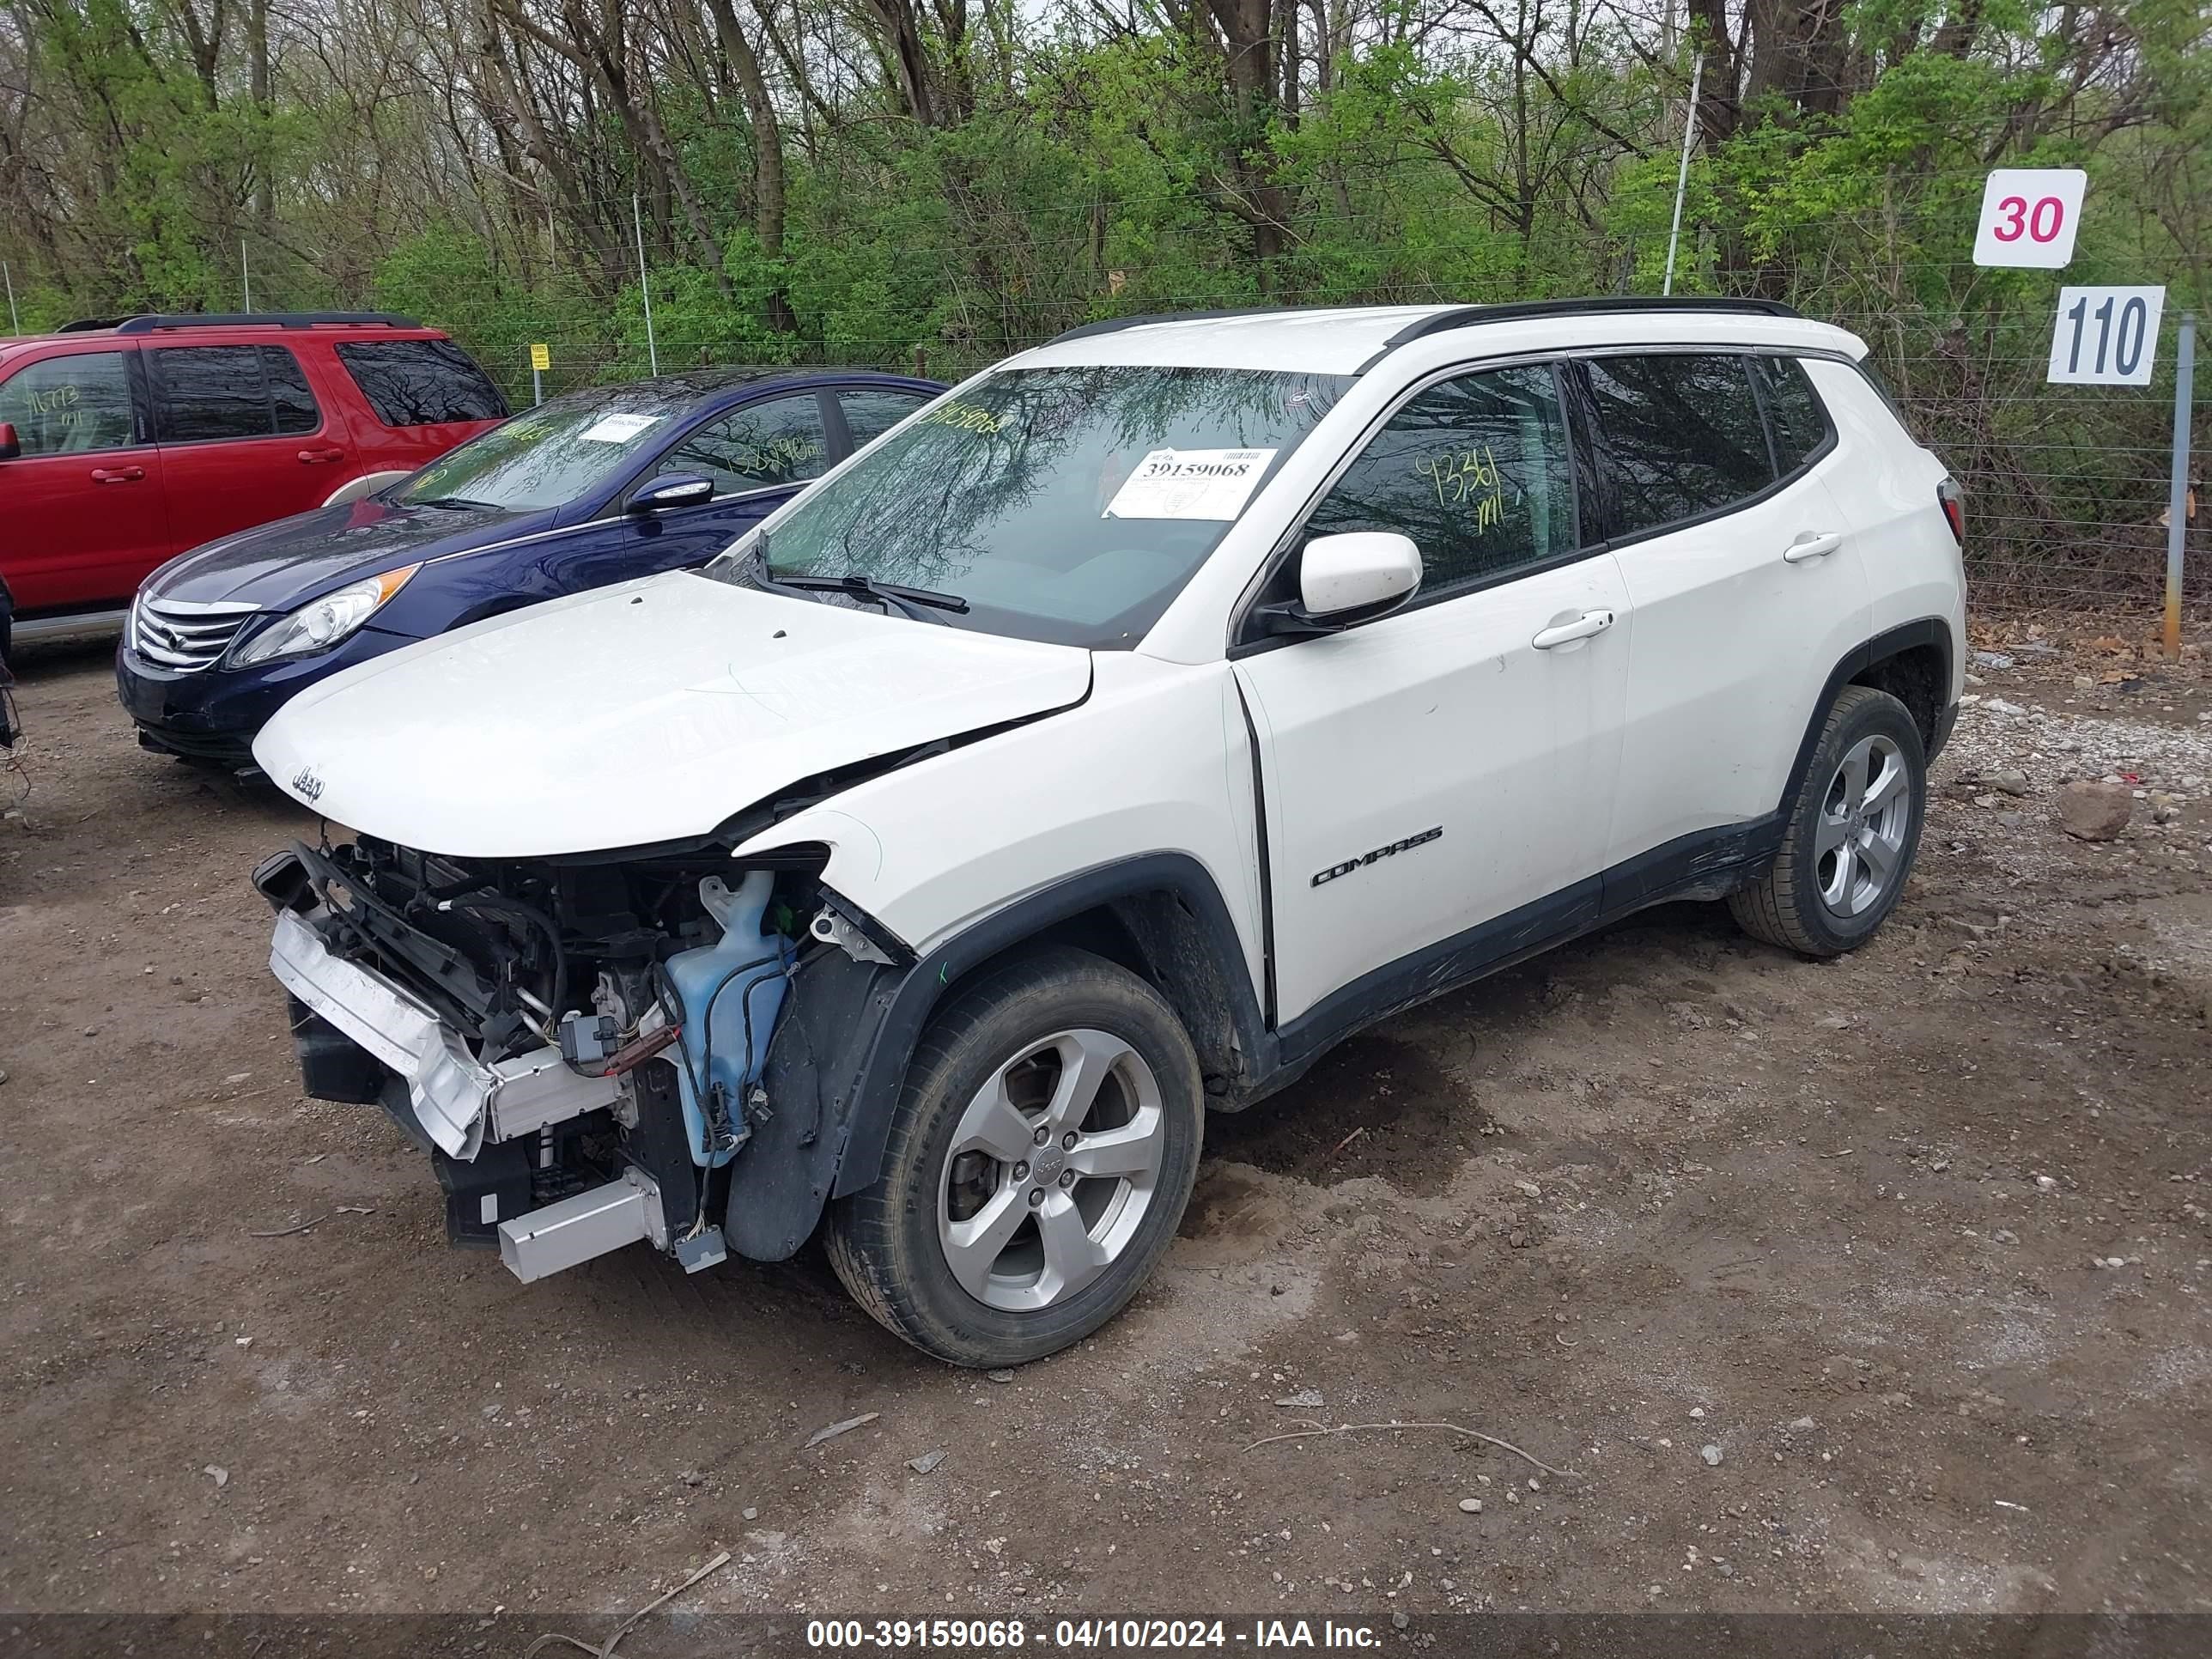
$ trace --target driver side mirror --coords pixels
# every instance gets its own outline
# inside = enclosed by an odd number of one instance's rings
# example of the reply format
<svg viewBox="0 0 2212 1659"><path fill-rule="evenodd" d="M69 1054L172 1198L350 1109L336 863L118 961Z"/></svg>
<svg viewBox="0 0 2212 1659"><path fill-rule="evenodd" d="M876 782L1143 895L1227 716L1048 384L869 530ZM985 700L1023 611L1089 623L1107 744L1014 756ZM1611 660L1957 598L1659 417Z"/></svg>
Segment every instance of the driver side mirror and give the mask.
<svg viewBox="0 0 2212 1659"><path fill-rule="evenodd" d="M653 478L636 489L630 497L628 509L634 513L649 513L703 504L712 500L716 490L713 480L696 474L672 473Z"/></svg>
<svg viewBox="0 0 2212 1659"><path fill-rule="evenodd" d="M1421 556L1412 538L1395 532L1364 532L1319 537L1306 544L1299 556L1300 602L1266 606L1258 615L1264 633L1299 637L1334 632L1389 613L1408 602L1418 590L1422 576Z"/></svg>
<svg viewBox="0 0 2212 1659"><path fill-rule="evenodd" d="M0 422L0 460L18 459L21 454L21 444L15 427L10 422Z"/></svg>

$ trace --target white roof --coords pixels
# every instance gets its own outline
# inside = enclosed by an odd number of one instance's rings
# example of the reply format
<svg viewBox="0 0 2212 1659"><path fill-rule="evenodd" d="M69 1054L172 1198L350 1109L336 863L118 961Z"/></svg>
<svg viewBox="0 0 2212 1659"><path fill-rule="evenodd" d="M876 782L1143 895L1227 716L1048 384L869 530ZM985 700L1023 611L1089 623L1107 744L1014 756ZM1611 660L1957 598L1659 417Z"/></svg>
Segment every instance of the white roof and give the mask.
<svg viewBox="0 0 2212 1659"><path fill-rule="evenodd" d="M1340 374L1358 374L1405 328L1424 319L1469 307L1427 305L1276 310L1145 322L1050 343L1018 356L1009 367L1129 365L1291 370ZM1780 345L1863 354L1865 348L1856 337L1829 325L1746 311L1638 307L1632 300L1618 310L1507 314L1499 319L1496 337L1479 320L1434 337L1458 346L1512 351L1642 341Z"/></svg>

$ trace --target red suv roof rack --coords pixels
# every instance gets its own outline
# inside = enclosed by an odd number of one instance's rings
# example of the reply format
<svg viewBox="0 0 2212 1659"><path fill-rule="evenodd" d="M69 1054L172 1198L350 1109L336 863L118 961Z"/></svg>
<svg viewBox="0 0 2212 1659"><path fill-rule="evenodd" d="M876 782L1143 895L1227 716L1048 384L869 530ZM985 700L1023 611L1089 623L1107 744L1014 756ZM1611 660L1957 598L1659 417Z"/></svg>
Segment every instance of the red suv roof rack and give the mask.
<svg viewBox="0 0 2212 1659"><path fill-rule="evenodd" d="M158 331L204 327L268 326L287 328L305 328L320 325L381 326L411 329L422 326L416 319L392 313L330 312L326 313L283 313L140 314L123 318L87 319L64 324L57 332L111 331L120 334L143 334Z"/></svg>

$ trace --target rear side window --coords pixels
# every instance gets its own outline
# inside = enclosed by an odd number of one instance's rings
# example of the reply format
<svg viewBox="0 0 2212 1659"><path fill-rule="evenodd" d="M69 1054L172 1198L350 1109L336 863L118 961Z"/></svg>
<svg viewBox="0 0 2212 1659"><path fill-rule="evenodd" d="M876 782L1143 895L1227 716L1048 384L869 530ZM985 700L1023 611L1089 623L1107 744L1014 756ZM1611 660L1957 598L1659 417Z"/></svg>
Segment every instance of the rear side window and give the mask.
<svg viewBox="0 0 2212 1659"><path fill-rule="evenodd" d="M154 386L156 439L162 443L178 444L311 433L320 425L320 415L297 360L288 348L240 345L162 348L149 351Z"/></svg>
<svg viewBox="0 0 2212 1659"><path fill-rule="evenodd" d="M339 359L383 425L395 428L506 418L510 411L502 395L465 352L447 340L343 342L335 347Z"/></svg>
<svg viewBox="0 0 2212 1659"><path fill-rule="evenodd" d="M880 389L841 391L838 396L854 448L859 450L930 401L930 395Z"/></svg>
<svg viewBox="0 0 2212 1659"><path fill-rule="evenodd" d="M1828 428L1825 413L1802 365L1793 358L1753 356L1747 360L1764 405L1778 471L1787 477L1808 463L1826 441Z"/></svg>
<svg viewBox="0 0 2212 1659"><path fill-rule="evenodd" d="M50 357L26 365L0 386L0 422L14 425L23 457L78 453L131 447L136 441L127 364L123 353L104 350Z"/></svg>
<svg viewBox="0 0 2212 1659"><path fill-rule="evenodd" d="M1723 510L1766 489L1776 478L1759 409L1744 360L1733 355L1682 355L1592 358L1586 364L1613 487L1615 537L1631 536Z"/></svg>
<svg viewBox="0 0 2212 1659"><path fill-rule="evenodd" d="M1553 369L1538 364L1467 375L1432 385L1404 405L1344 473L1307 522L1308 538L1355 532L1391 532L1409 536L1422 555L1424 598L1510 574L1574 551L1577 545L1574 483L1566 432Z"/></svg>
<svg viewBox="0 0 2212 1659"><path fill-rule="evenodd" d="M713 478L718 496L799 483L817 477L827 469L828 441L820 404L811 392L751 404L706 423L669 453L656 468L656 475L693 473Z"/></svg>

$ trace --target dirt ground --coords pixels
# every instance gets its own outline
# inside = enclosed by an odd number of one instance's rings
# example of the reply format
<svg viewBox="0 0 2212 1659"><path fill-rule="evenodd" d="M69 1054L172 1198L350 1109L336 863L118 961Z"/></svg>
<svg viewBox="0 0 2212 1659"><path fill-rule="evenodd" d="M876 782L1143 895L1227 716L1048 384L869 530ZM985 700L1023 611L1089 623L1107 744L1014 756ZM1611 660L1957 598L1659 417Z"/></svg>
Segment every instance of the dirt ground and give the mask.
<svg viewBox="0 0 2212 1659"><path fill-rule="evenodd" d="M1718 907L1667 906L1378 1030L1244 1118L1218 1121L1182 1236L1152 1289L1091 1342L1000 1382L945 1369L902 1347L848 1303L818 1255L689 1277L640 1249L526 1287L489 1256L448 1250L430 1172L380 1114L301 1097L249 869L307 822L272 791L235 788L136 749L99 651L33 657L20 690L27 780L0 771L0 1607L11 1610L569 1613L598 1628L725 1547L735 1559L686 1597L696 1608L837 1614L1233 1611L1378 1617L1474 1609L2212 1610L2212 679L2060 631L1996 639L1938 781L1917 878L1898 916L1855 957L1816 966L1748 943ZM2062 780L2128 774L2147 793L2119 841L2071 841L2051 820ZM866 1413L873 1420L810 1450L816 1429ZM1254 1443L1304 1428L1417 1425Z"/></svg>

